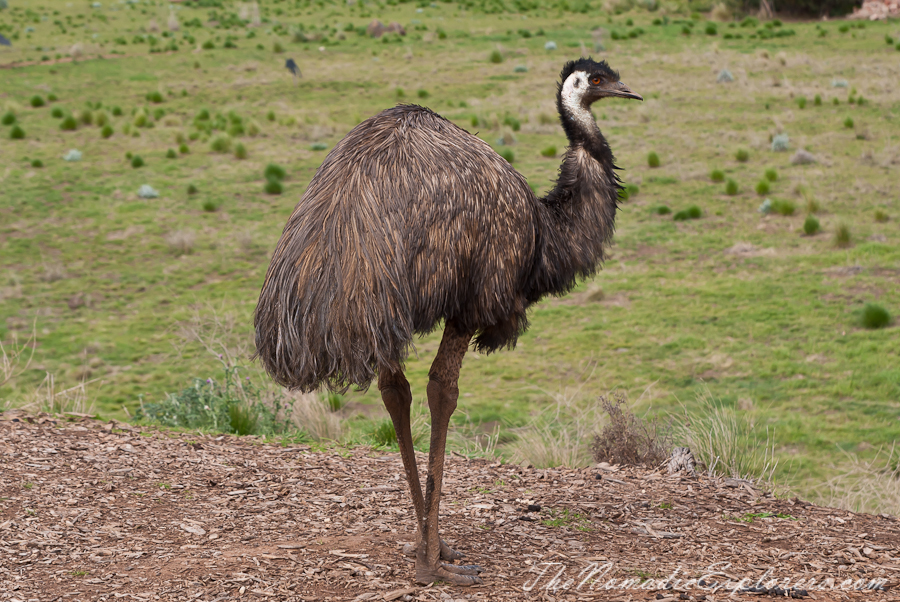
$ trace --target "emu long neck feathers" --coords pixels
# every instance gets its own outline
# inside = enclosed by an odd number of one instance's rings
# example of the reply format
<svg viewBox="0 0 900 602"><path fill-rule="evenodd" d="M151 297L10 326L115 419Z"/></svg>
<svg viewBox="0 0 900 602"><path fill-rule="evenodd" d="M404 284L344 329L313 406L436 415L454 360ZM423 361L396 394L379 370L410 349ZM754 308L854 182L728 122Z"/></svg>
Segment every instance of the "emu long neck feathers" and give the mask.
<svg viewBox="0 0 900 602"><path fill-rule="evenodd" d="M588 74L583 71L574 71L567 76L560 86L557 101L561 122L570 143L562 162L556 186L541 200L542 217L541 221L542 255L537 263L530 297L536 299L545 294L561 294L571 289L579 278L589 277L595 273L604 258L604 249L613 234L619 186L612 153L597 125L584 98L588 88Z"/></svg>

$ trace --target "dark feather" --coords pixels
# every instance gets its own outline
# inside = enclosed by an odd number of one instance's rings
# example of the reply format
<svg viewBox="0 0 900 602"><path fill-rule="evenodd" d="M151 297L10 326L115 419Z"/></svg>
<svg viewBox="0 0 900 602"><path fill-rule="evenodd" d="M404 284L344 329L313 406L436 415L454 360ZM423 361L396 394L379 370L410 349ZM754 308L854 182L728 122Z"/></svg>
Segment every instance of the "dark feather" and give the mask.
<svg viewBox="0 0 900 602"><path fill-rule="evenodd" d="M294 76L303 77L298 66L292 58L287 58L285 66Z"/></svg>
<svg viewBox="0 0 900 602"><path fill-rule="evenodd" d="M277 383L308 391L324 384L334 390L369 386L379 369L400 370L416 334L428 333L442 321L453 321L461 330L476 333L475 348L488 352L514 344L527 325L527 308L547 294L562 294L598 268L613 231L618 191L612 156L598 128L570 139L556 187L543 199L536 198L524 178L484 142L424 107L400 104L359 124L329 153L291 215L277 245L263 285L255 315L257 355Z"/></svg>
<svg viewBox="0 0 900 602"><path fill-rule="evenodd" d="M4 36L0 33L0 45L7 46L11 46L11 42Z"/></svg>

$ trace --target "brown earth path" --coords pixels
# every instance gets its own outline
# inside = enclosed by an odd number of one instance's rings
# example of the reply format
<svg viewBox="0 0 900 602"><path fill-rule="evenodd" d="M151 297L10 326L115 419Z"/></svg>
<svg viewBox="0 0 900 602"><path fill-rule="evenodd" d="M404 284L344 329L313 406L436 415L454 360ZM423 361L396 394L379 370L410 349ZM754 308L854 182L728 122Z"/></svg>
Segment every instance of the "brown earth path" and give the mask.
<svg viewBox="0 0 900 602"><path fill-rule="evenodd" d="M771 594L730 593L683 582L706 575L705 581L757 579L771 569L770 578L834 580L835 588L808 588L809 600L892 600L900 598L892 588L900 578L900 523L893 517L857 514L764 495L742 483L616 467L540 470L453 455L448 459L442 522L443 537L484 568L485 585L468 589L414 584L412 563L400 550L415 537L399 455L363 448L316 452L305 446L286 448L261 443L258 439L176 433L84 418L76 423L8 411L0 416L0 601L161 600L208 602L230 600L473 600L742 600L768 598ZM677 570L675 589L621 587L621 579L662 581ZM879 580L886 589L878 591L841 591L840 583ZM597 572L579 588L579 573L591 566ZM750 517L766 512L783 517Z"/></svg>

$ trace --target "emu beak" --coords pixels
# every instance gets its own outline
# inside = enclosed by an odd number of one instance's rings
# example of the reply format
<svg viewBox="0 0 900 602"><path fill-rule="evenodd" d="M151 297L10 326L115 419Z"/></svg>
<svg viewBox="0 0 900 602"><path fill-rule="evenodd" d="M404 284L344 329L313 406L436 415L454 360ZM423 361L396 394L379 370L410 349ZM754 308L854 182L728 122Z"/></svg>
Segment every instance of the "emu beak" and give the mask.
<svg viewBox="0 0 900 602"><path fill-rule="evenodd" d="M643 97L632 90L622 82L619 82L607 89L607 95L612 96L639 100L643 101Z"/></svg>

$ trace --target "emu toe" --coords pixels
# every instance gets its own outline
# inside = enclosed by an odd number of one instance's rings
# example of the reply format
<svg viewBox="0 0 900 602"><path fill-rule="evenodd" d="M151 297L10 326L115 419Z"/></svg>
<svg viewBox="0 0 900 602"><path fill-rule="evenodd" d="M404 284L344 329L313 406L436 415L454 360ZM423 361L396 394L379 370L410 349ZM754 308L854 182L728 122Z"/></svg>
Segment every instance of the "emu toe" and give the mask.
<svg viewBox="0 0 900 602"><path fill-rule="evenodd" d="M481 571L480 567L463 566L442 564L435 568L429 568L423 563L417 561L416 568L416 582L423 584L438 582L443 582L462 587L482 584L483 580L478 575Z"/></svg>

